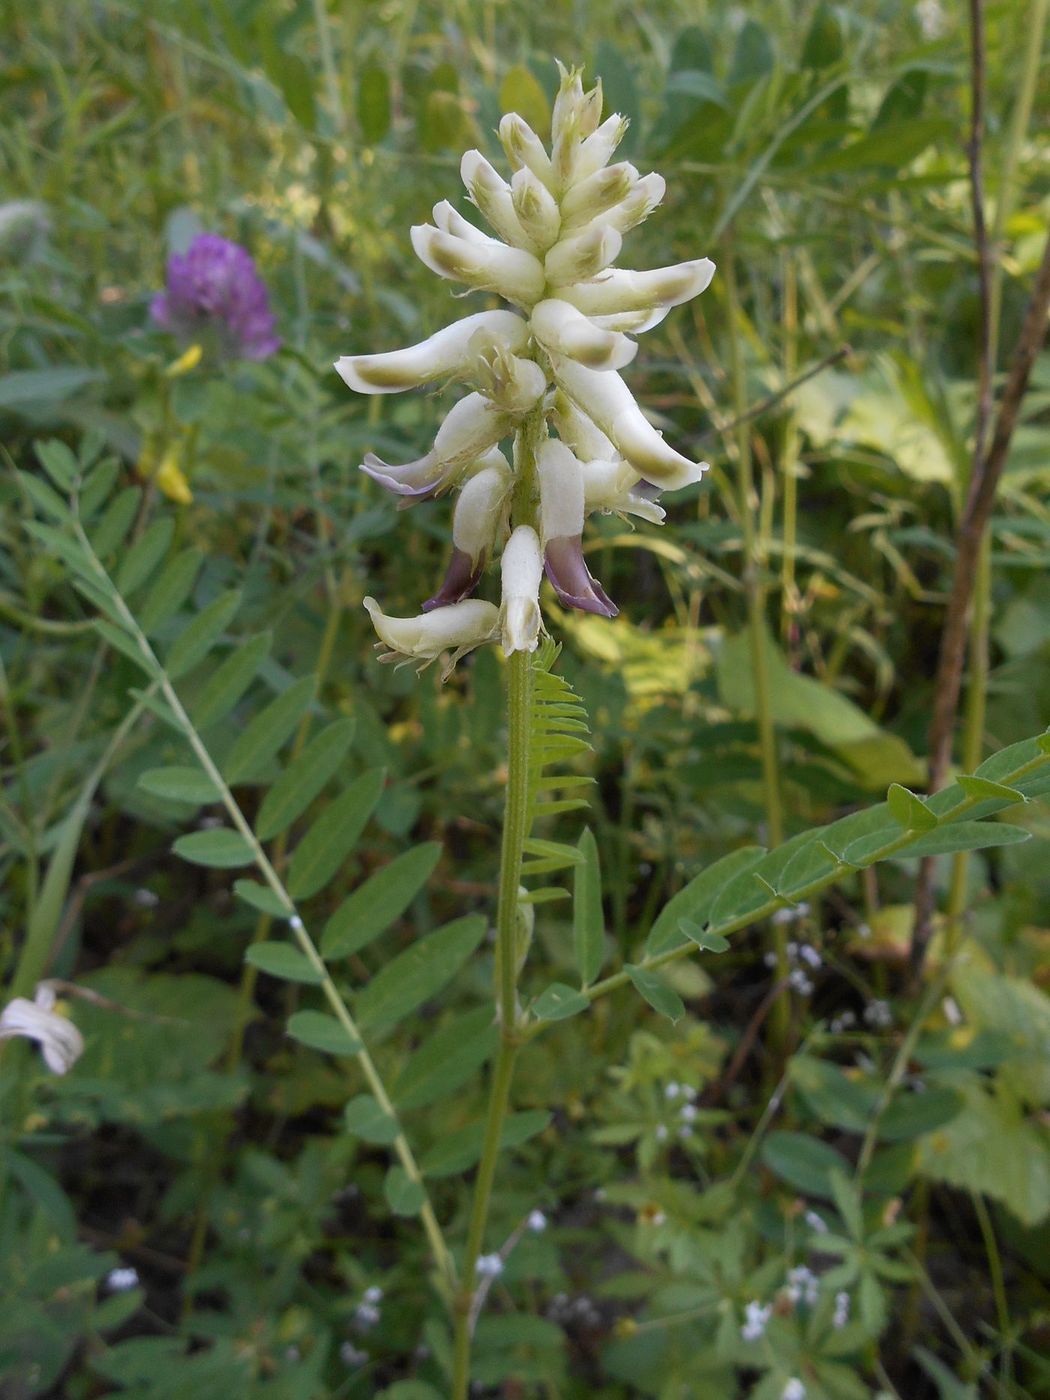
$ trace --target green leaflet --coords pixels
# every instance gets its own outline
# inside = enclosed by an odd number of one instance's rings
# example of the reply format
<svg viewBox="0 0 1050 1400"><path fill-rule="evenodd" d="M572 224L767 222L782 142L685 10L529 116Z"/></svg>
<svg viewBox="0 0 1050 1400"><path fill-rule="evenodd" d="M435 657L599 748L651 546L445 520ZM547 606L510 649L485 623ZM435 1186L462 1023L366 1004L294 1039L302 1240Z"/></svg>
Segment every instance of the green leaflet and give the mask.
<svg viewBox="0 0 1050 1400"><path fill-rule="evenodd" d="M342 719L334 722L315 736L266 794L255 824L256 834L263 840L268 840L287 829L314 799L333 776L349 749L356 727L354 719Z"/></svg>
<svg viewBox="0 0 1050 1400"><path fill-rule="evenodd" d="M248 725L229 750L222 766L224 775L231 784L254 779L291 735L314 698L316 690L316 678L311 674L291 684L286 690L267 705Z"/></svg>
<svg viewBox="0 0 1050 1400"><path fill-rule="evenodd" d="M363 1048L361 1042L352 1036L335 1016L313 1010L303 1010L293 1014L288 1021L286 1029L289 1036L307 1047L338 1056L353 1056Z"/></svg>
<svg viewBox="0 0 1050 1400"><path fill-rule="evenodd" d="M270 650L272 639L270 632L264 632L246 641L238 643L209 679L190 709L191 718L198 729L203 729L225 716L241 698L252 682Z"/></svg>
<svg viewBox="0 0 1050 1400"><path fill-rule="evenodd" d="M144 583L158 566L168 551L174 534L174 519L170 516L162 516L151 524L125 555L115 575L115 585L122 595L128 596Z"/></svg>
<svg viewBox="0 0 1050 1400"><path fill-rule="evenodd" d="M176 854L193 863L218 868L229 868L253 864L254 854L252 846L241 833L229 828L216 828L193 832L178 838L172 847Z"/></svg>
<svg viewBox="0 0 1050 1400"><path fill-rule="evenodd" d="M324 980L324 973L313 964L301 951L287 943L271 942L259 942L250 946L245 953L245 961L278 979L307 984L318 985Z"/></svg>
<svg viewBox="0 0 1050 1400"><path fill-rule="evenodd" d="M361 776L325 809L296 847L289 870L287 889L294 900L308 898L317 893L331 880L356 844L381 794L385 778L384 769L373 769Z"/></svg>
<svg viewBox="0 0 1050 1400"><path fill-rule="evenodd" d="M487 920L479 915L470 915L448 924L415 943L384 966L358 996L355 1009L358 1021L362 1028L392 1025L438 992L452 979L469 956L477 949L487 929Z"/></svg>
<svg viewBox="0 0 1050 1400"><path fill-rule="evenodd" d="M441 855L441 843L427 843L403 854L372 875L347 898L325 926L321 941L321 950L326 959L345 957L363 948L399 917L411 903L429 878Z"/></svg>
<svg viewBox="0 0 1050 1400"><path fill-rule="evenodd" d="M171 679L176 679L190 670L204 658L232 620L242 602L240 590L231 590L215 599L193 618L178 636L170 648L165 659L165 669Z"/></svg>
<svg viewBox="0 0 1050 1400"><path fill-rule="evenodd" d="M577 969L584 987L594 981L601 969L605 953L605 933L601 894L601 877L598 847L592 832L587 827L581 835L577 847L580 859L574 871L573 916L573 938Z"/></svg>

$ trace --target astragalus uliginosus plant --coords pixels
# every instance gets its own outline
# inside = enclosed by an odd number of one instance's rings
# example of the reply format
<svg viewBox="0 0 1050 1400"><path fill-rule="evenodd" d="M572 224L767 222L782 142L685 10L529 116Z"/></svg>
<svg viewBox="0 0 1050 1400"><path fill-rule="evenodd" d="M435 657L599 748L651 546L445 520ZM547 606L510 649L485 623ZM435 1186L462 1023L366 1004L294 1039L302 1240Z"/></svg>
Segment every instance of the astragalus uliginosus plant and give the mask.
<svg viewBox="0 0 1050 1400"><path fill-rule="evenodd" d="M611 617L618 611L583 561L582 532L588 512L615 511L660 523L659 492L696 483L705 469L672 448L644 415L619 372L634 359L638 344L628 337L659 324L671 308L703 292L715 270L706 258L644 272L615 268L624 236L661 202L666 184L655 172L642 176L629 162L610 164L627 124L615 113L602 121L602 85L584 91L579 71L565 72L553 111L550 153L520 115L506 114L498 132L513 173L508 183L476 149L465 154L460 169L468 195L498 237L484 233L444 201L433 208L434 223L412 228L413 248L437 275L502 298L513 307L471 314L407 350L339 359L336 368L351 388L370 395L398 392L450 379L473 387L450 411L423 458L396 466L369 455L362 470L407 501L422 501L456 490L452 556L444 581L415 618L387 617L373 598L365 599L387 661L428 663L447 654L446 671L467 651L496 640L509 660L509 759L497 921L496 1002L501 1035L456 1309L455 1396L466 1395L471 1330L479 1308L478 1266L515 1057L525 1026L516 983L530 926L521 877L567 864L555 843L529 841L544 755L529 755L537 718L582 726L573 694L532 661L543 627L538 596L544 571L563 605ZM501 573L500 605L471 597L497 554ZM563 811L574 803L561 800L546 808ZM510 462L500 446L512 440Z"/></svg>

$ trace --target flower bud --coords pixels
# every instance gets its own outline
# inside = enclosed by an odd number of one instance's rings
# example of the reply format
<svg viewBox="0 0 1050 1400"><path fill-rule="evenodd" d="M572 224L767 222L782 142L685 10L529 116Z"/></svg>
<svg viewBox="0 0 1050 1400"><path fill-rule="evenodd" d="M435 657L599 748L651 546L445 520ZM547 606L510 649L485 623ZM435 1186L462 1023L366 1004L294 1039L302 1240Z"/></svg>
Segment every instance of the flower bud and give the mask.
<svg viewBox="0 0 1050 1400"><path fill-rule="evenodd" d="M622 236L614 230L597 222L578 234L560 240L548 252L544 261L544 269L547 282L555 286L584 282L605 269L618 256L622 246Z"/></svg>
<svg viewBox="0 0 1050 1400"><path fill-rule="evenodd" d="M501 563L502 601L500 611L503 653L506 657L517 651L536 651L541 624L538 598L543 571L543 557L537 534L530 526L517 526L504 549Z"/></svg>
<svg viewBox="0 0 1050 1400"><path fill-rule="evenodd" d="M581 182L608 164L609 160L626 133L629 124L628 120L619 114L613 114L582 142L577 152L573 167L573 183Z"/></svg>
<svg viewBox="0 0 1050 1400"><path fill-rule="evenodd" d="M561 287L559 294L587 315L601 315L643 310L651 312L658 307L671 307L689 300L706 290L713 276L716 267L710 259L704 258L644 272L611 268L602 276Z"/></svg>
<svg viewBox="0 0 1050 1400"><path fill-rule="evenodd" d="M535 305L529 322L536 339L549 349L569 356L592 369L620 369L632 361L637 352L637 344L618 334L607 332L596 327L578 310L567 302L556 299L547 299Z"/></svg>
<svg viewBox="0 0 1050 1400"><path fill-rule="evenodd" d="M453 655L441 674L444 681L461 656L496 637L500 613L493 604L479 600L465 600L411 618L398 618L384 615L374 597L366 597L363 601L380 641L377 645L388 649L380 655L380 661L401 664L416 660L422 662L418 669L422 670L444 652L453 649Z"/></svg>
<svg viewBox="0 0 1050 1400"><path fill-rule="evenodd" d="M537 403L548 387L546 375L536 362L515 356L498 348L493 352L488 352L479 357L475 367L475 379L486 398L503 411L517 415L527 412Z"/></svg>
<svg viewBox="0 0 1050 1400"><path fill-rule="evenodd" d="M542 181L527 167L523 167L514 173L511 182L511 196L514 208L522 226L537 250L548 250L557 240L561 224L561 218L557 202Z"/></svg>
<svg viewBox="0 0 1050 1400"><path fill-rule="evenodd" d="M540 488L540 515L543 538L545 570L561 601L567 606L609 617L617 615L616 607L589 573L582 552L582 534L584 519L584 484L581 464L563 443L548 438L537 452L537 471Z"/></svg>
<svg viewBox="0 0 1050 1400"><path fill-rule="evenodd" d="M606 211L604 221L623 235L645 220L662 201L666 190L666 181L657 172L651 172L637 180L633 187L621 201Z"/></svg>
<svg viewBox="0 0 1050 1400"><path fill-rule="evenodd" d="M453 517L453 547L452 558L440 591L422 605L425 612L459 602L474 591L494 541L501 531L508 504L513 477L501 454L497 454L501 465L485 467L465 484L458 498Z"/></svg>
<svg viewBox="0 0 1050 1400"><path fill-rule="evenodd" d="M335 362L336 370L351 389L361 393L380 394L399 392L451 375L461 376L475 362L480 344L499 345L511 352L522 348L528 338L528 323L515 313L496 310L469 316L446 327L419 344L387 353L358 356L344 356Z"/></svg>
<svg viewBox="0 0 1050 1400"><path fill-rule="evenodd" d="M446 233L430 225L418 225L411 229L412 244L417 255L432 271L448 279L463 282L476 289L496 292L513 303L530 306L541 296L545 280L543 266L530 253L495 242L484 245Z"/></svg>
<svg viewBox="0 0 1050 1400"><path fill-rule="evenodd" d="M446 199L433 206L432 215L436 226L441 231L479 245L499 246L499 240L488 235L464 218Z"/></svg>
<svg viewBox="0 0 1050 1400"><path fill-rule="evenodd" d="M567 230L581 227L627 199L639 179L638 170L627 161L619 164L602 168L586 179L573 185L560 201L563 226Z"/></svg>
<svg viewBox="0 0 1050 1400"><path fill-rule="evenodd" d="M540 139L518 113L507 113L500 121L498 135L514 171L527 166L549 190L553 190L554 181L550 159Z"/></svg>
<svg viewBox="0 0 1050 1400"><path fill-rule="evenodd" d="M373 454L367 455L361 469L385 487L399 495L420 498L439 493L450 485L470 463L483 456L513 429L513 419L479 393L471 393L453 406L438 431L431 451L423 457L402 466L391 466Z"/></svg>
<svg viewBox="0 0 1050 1400"><path fill-rule="evenodd" d="M707 463L694 463L670 447L644 416L629 388L615 371L599 372L584 368L568 358L558 357L553 364L556 381L570 399L597 424L640 475L666 489L679 489L700 479L707 467Z"/></svg>
<svg viewBox="0 0 1050 1400"><path fill-rule="evenodd" d="M621 459L611 460L596 459L582 462L585 512L613 513L637 516L659 526L664 522L665 512L654 498L655 489L642 481L628 463Z"/></svg>
<svg viewBox="0 0 1050 1400"><path fill-rule="evenodd" d="M479 150L469 150L462 156L460 169L462 180L472 201L501 239L515 247L532 250L533 246L521 223L513 204L510 188Z"/></svg>

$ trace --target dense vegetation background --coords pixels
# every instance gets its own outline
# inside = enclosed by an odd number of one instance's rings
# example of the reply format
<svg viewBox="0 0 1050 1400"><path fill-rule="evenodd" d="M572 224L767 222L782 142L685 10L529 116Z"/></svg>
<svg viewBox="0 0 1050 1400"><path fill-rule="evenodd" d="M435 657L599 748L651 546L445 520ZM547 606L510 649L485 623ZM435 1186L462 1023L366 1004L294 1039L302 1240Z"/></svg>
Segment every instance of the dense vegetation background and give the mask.
<svg viewBox="0 0 1050 1400"><path fill-rule="evenodd" d="M666 899L715 858L841 817L899 783L922 790L938 649L972 455L981 313L967 166L971 87L967 16L948 2L550 4L259 0L101 0L91 5L13 3L0 20L0 424L2 428L0 985L12 986L30 930L86 1039L85 1055L60 1079L14 1042L2 1045L0 1392L7 1396L432 1396L446 1393L447 1327L415 1215L392 1213L383 1135L342 1110L363 1089L356 1066L284 1034L288 1015L316 1005L310 986L261 976L244 951L275 936L269 916L233 896L234 872L180 862L172 842L217 820L202 794L158 795L138 785L143 772L188 760L154 709L121 728L142 675L97 627L56 548L26 528L41 505L12 469L49 481L33 443L56 441L136 497L133 537L171 520L175 546L201 550L192 606L241 589L240 612L184 686L214 752L227 754L255 715L310 674L317 687L238 794L248 813L314 732L348 718L354 730L311 814L379 765L385 786L354 853L316 901L318 925L362 879L421 845L419 894L341 968L355 988L438 924L491 909L504 763L499 659L485 650L449 680L377 667L363 596L411 614L441 576L449 524L440 508L402 513L356 467L368 449L402 461L425 450L450 396L355 399L328 367L337 354L393 349L435 331L458 303L412 256L407 231L441 198L460 200L458 154L476 144L497 160L492 131L508 107L544 126L560 57L604 79L607 107L632 119L623 155L668 177L667 202L631 239L633 267L710 255L720 267L711 291L649 334L627 378L675 445L713 462L704 485L668 498L664 529L601 519L590 560L622 612L615 622L549 609L563 672L588 707L594 751L573 766L595 778L587 820L598 842L610 958L633 957ZM934 865L939 914L921 975L908 970L917 861L890 861L779 917L792 975L777 980L767 924L736 934L727 952L673 964L672 1021L628 990L553 1028L523 1054L488 1248L515 1239L478 1327L476 1376L484 1394L555 1396L962 1397L1050 1395L1050 1004L1050 822L1038 800L1002 816L1035 839ZM986 666L970 667L968 767L1050 725L1050 357L1038 358L989 527ZM372 996L376 1060L402 1108L448 1238L460 1241L490 1040L491 953L484 944L394 1020ZM1044 0L987 4L985 178L998 267L996 384L1009 362L1047 231L1046 82L1022 131L1015 119L1025 74L1045 77ZM246 245L268 286L284 346L265 361L190 356L148 316L169 257L203 229ZM572 976L571 906L538 906L532 992ZM208 683L219 660L265 629L273 638L236 702L208 724ZM765 624L776 798L763 771L748 605ZM278 866L305 820L270 844ZM581 815L550 823L575 842ZM514 1232L536 1210L547 1228Z"/></svg>

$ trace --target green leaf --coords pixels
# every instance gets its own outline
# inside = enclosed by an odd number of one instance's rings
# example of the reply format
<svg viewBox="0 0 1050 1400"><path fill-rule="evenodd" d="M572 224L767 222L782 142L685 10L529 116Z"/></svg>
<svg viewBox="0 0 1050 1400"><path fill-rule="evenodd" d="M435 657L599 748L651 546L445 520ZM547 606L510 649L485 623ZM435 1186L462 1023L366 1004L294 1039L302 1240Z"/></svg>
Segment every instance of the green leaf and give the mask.
<svg viewBox="0 0 1050 1400"><path fill-rule="evenodd" d="M186 626L171 646L165 659L165 670L173 680L187 672L200 662L225 630L240 606L242 596L239 590L233 590L216 598L196 615Z"/></svg>
<svg viewBox="0 0 1050 1400"><path fill-rule="evenodd" d="M685 918L695 925L701 926L708 921L711 909L718 896L729 882L759 863L766 856L765 848L748 845L714 862L696 876L664 906L653 925L646 943L646 954L653 956L682 943L681 919Z"/></svg>
<svg viewBox="0 0 1050 1400"><path fill-rule="evenodd" d="M999 822L963 822L947 824L921 837L904 849L900 854L909 858L1021 844L1031 839L1032 833L1023 828Z"/></svg>
<svg viewBox="0 0 1050 1400"><path fill-rule="evenodd" d="M394 1023L436 994L455 976L461 966L480 944L486 932L487 920L479 915L470 915L452 922L415 943L384 966L359 995L356 1006L358 1022L363 1026L386 1026Z"/></svg>
<svg viewBox="0 0 1050 1400"><path fill-rule="evenodd" d="M390 1145L400 1134L397 1120L383 1108L372 1095L364 1094L351 1099L344 1109L344 1126L349 1133L367 1142L379 1145Z"/></svg>
<svg viewBox="0 0 1050 1400"><path fill-rule="evenodd" d="M441 843L426 843L403 854L372 875L348 897L328 922L322 935L321 950L326 959L345 957L358 951L403 914L429 878L441 855Z"/></svg>
<svg viewBox="0 0 1050 1400"><path fill-rule="evenodd" d="M107 644L125 656L150 677L155 677L157 672L152 660L140 648L136 639L119 626L105 619L95 619L92 625Z"/></svg>
<svg viewBox="0 0 1050 1400"><path fill-rule="evenodd" d="M594 981L601 969L605 953L605 933L601 894L601 877L598 848L592 832L587 827L577 841L580 860L574 872L573 911L573 932L576 963L583 985L587 986Z"/></svg>
<svg viewBox="0 0 1050 1400"><path fill-rule="evenodd" d="M203 554L199 549L191 548L180 552L168 561L153 584L138 612L138 621L144 632L151 637L161 626L177 613L191 592L203 561Z"/></svg>
<svg viewBox="0 0 1050 1400"><path fill-rule="evenodd" d="M1025 795L1013 787L974 775L960 775L955 782L969 798L980 799L1001 799L1014 803L1027 801Z"/></svg>
<svg viewBox="0 0 1050 1400"><path fill-rule="evenodd" d="M69 507L49 484L39 477L27 472L20 471L16 473L18 481L36 509L45 515L65 525L72 523L73 517Z"/></svg>
<svg viewBox="0 0 1050 1400"><path fill-rule="evenodd" d="M131 547L121 562L115 578L117 589L127 597L148 578L168 552L174 533L174 519L170 516L163 516L152 523Z"/></svg>
<svg viewBox="0 0 1050 1400"><path fill-rule="evenodd" d="M420 1168L425 1176L440 1177L456 1174L466 1170L481 1158L486 1123L482 1120L443 1137L425 1153L420 1162ZM510 1114L505 1118L500 1140L501 1151L521 1144L544 1130L551 1121L551 1114L544 1110L527 1110Z"/></svg>
<svg viewBox="0 0 1050 1400"><path fill-rule="evenodd" d="M939 824L936 814L930 810L925 801L900 784L894 783L889 788L887 795L887 804L893 817L904 830L925 831L931 830Z"/></svg>
<svg viewBox="0 0 1050 1400"><path fill-rule="evenodd" d="M361 71L357 91L357 109L362 138L366 144L374 145L383 140L390 128L391 114L390 82L386 69L375 65L368 65Z"/></svg>
<svg viewBox="0 0 1050 1400"><path fill-rule="evenodd" d="M174 852L187 861L204 866L220 868L231 868L251 864L254 859L254 853L251 845L241 833L229 828L217 828L193 832L178 838L173 847Z"/></svg>
<svg viewBox="0 0 1050 1400"><path fill-rule="evenodd" d="M777 1177L804 1193L829 1198L833 1195L831 1173L836 1170L849 1175L849 1164L840 1153L820 1140L798 1132L776 1131L769 1135L762 1147L762 1160Z"/></svg>
<svg viewBox="0 0 1050 1400"><path fill-rule="evenodd" d="M624 970L639 993L654 1010L675 1023L685 1014L685 1007L680 997L669 985L652 972L632 964L625 964Z"/></svg>
<svg viewBox="0 0 1050 1400"><path fill-rule="evenodd" d="M331 880L357 842L382 793L385 777L384 769L373 769L359 777L350 787L331 802L296 847L289 870L287 885L290 895L296 900L308 898L317 893Z"/></svg>
<svg viewBox="0 0 1050 1400"><path fill-rule="evenodd" d="M417 1214L426 1200L426 1191L422 1184L409 1178L403 1167L396 1165L389 1169L384 1180L384 1195L391 1210L396 1216L411 1216Z"/></svg>
<svg viewBox="0 0 1050 1400"><path fill-rule="evenodd" d="M491 1008L482 1007L472 1012L457 1016L430 1036L413 1054L394 1084L391 1096L401 1110L428 1106L460 1088L494 1052L498 1043L498 1032Z"/></svg>
<svg viewBox="0 0 1050 1400"><path fill-rule="evenodd" d="M293 683L270 703L253 719L231 747L223 764L224 777L231 783L239 783L255 778L291 735L313 700L316 692L316 676L309 675Z"/></svg>
<svg viewBox="0 0 1050 1400"><path fill-rule="evenodd" d="M725 951L730 947L728 939L721 935L696 924L688 919L680 919L679 928L686 938L702 950L718 954Z"/></svg>
<svg viewBox="0 0 1050 1400"><path fill-rule="evenodd" d="M147 770L140 775L137 785L147 792L164 799L191 804L195 806L214 803L220 800L220 793L210 778L198 768L187 766L172 766Z"/></svg>
<svg viewBox="0 0 1050 1400"><path fill-rule="evenodd" d="M141 499L141 489L137 487L126 487L110 503L102 517L89 536L91 545L98 556L104 558L122 542L137 515Z"/></svg>
<svg viewBox="0 0 1050 1400"><path fill-rule="evenodd" d="M773 48L766 30L754 19L747 19L739 31L734 51L729 78L730 85L746 82L753 82L772 71L774 64Z"/></svg>
<svg viewBox="0 0 1050 1400"><path fill-rule="evenodd" d="M268 840L288 828L313 800L335 773L349 749L356 727L354 720L348 718L335 721L319 733L290 765L267 793L261 805L255 828L260 839Z"/></svg>
<svg viewBox="0 0 1050 1400"><path fill-rule="evenodd" d="M299 950L286 943L274 942L260 942L249 946L245 954L245 961L274 977L294 982L316 985L324 981L324 974Z"/></svg>
<svg viewBox="0 0 1050 1400"><path fill-rule="evenodd" d="M49 552L54 554L83 579L98 587L103 587L95 567L86 552L62 529L33 520L23 522L26 532L47 546Z"/></svg>
<svg viewBox="0 0 1050 1400"><path fill-rule="evenodd" d="M281 899L270 887L249 879L239 879L234 882L234 893L254 908L275 918L288 919L293 915L294 911L287 908Z"/></svg>
<svg viewBox="0 0 1050 1400"><path fill-rule="evenodd" d="M821 1L813 15L802 49L801 66L811 69L822 69L839 61L843 54L843 39L841 26L836 12L825 0Z"/></svg>
<svg viewBox="0 0 1050 1400"><path fill-rule="evenodd" d="M81 388L104 378L103 372L78 366L53 366L44 369L20 370L0 375L0 408L20 410L26 405L47 405L59 403L70 397Z"/></svg>
<svg viewBox="0 0 1050 1400"><path fill-rule="evenodd" d="M361 1041L353 1036L335 1016L313 1010L302 1010L293 1014L286 1025L287 1034L300 1043L312 1049L338 1056L353 1056L360 1052L362 1045ZM287 945L271 944L270 947L283 947Z"/></svg>
<svg viewBox="0 0 1050 1400"><path fill-rule="evenodd" d="M264 632L237 645L210 678L192 705L190 713L196 727L203 729L225 716L240 699L251 683L271 648L272 634Z"/></svg>
<svg viewBox="0 0 1050 1400"><path fill-rule="evenodd" d="M562 983L554 983L549 986L535 999L530 1008L534 1016L540 1021L554 1021L566 1019L587 1010L591 1000L575 989Z"/></svg>
<svg viewBox="0 0 1050 1400"><path fill-rule="evenodd" d="M542 140L546 140L550 133L551 107L546 94L530 69L525 64L517 64L508 69L501 83L499 95L500 112L517 112Z"/></svg>
<svg viewBox="0 0 1050 1400"><path fill-rule="evenodd" d="M954 1090L942 1087L928 1087L921 1092L912 1091L897 1094L878 1123L878 1135L880 1139L893 1141L906 1140L941 1128L952 1121L965 1105L962 1097Z"/></svg>
<svg viewBox="0 0 1050 1400"><path fill-rule="evenodd" d="M60 491L71 492L75 484L80 470L77 460L68 446L58 438L45 441L38 441L33 444L36 456Z"/></svg>

